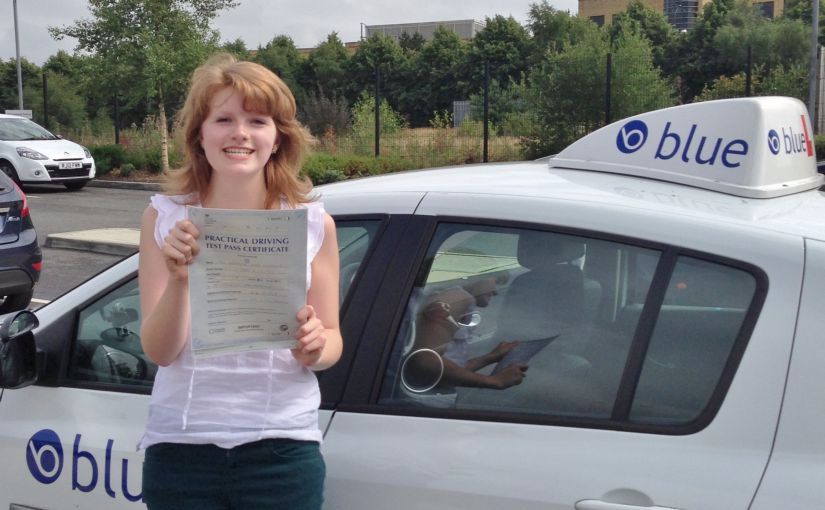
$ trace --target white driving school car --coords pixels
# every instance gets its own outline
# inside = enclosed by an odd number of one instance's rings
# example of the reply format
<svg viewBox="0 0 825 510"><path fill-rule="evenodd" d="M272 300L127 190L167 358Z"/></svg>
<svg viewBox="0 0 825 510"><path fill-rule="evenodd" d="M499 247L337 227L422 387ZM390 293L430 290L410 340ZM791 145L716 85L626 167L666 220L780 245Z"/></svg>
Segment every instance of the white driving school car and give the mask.
<svg viewBox="0 0 825 510"><path fill-rule="evenodd" d="M820 382L825 360L822 319L825 308L825 198L822 175L816 172L811 126L804 105L796 100L774 97L707 102L650 112L611 124L576 142L555 157L534 162L470 166L405 173L334 184L317 189L337 224L341 266L341 321L346 350L339 364L321 374L323 449L327 464L325 504L329 509L754 510L808 510L825 506L825 400ZM137 451L156 367L140 351L137 256L132 256L32 314L5 317L0 324L0 381L6 388L0 406L0 509L140 509L142 453Z"/></svg>

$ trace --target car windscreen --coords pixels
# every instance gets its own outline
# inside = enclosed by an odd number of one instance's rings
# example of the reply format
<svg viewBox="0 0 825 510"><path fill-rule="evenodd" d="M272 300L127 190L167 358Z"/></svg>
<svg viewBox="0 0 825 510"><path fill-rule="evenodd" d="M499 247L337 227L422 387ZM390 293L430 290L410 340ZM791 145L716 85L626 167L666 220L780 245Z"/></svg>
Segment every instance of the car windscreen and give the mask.
<svg viewBox="0 0 825 510"><path fill-rule="evenodd" d="M16 119L0 119L0 140L7 141L42 140L53 140L57 138L56 136L37 124L24 118Z"/></svg>

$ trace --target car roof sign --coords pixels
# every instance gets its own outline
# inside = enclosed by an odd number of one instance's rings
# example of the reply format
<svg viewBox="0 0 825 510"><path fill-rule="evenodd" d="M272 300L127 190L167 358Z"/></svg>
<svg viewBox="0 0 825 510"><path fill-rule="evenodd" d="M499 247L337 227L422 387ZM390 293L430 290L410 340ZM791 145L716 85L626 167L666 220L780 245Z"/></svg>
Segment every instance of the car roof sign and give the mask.
<svg viewBox="0 0 825 510"><path fill-rule="evenodd" d="M806 107L800 100L786 97L757 97L701 102L648 112L610 124L578 140L549 160L549 167L617 173L683 184L749 198L771 198L813 189L822 186L825 176L817 172L812 129Z"/></svg>

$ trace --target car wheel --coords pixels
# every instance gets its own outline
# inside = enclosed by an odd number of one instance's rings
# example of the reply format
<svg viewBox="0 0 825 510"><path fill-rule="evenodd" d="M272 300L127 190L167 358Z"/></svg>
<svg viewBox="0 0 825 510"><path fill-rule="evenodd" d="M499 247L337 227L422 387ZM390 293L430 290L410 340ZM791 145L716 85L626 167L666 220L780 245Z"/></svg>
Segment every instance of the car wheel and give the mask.
<svg viewBox="0 0 825 510"><path fill-rule="evenodd" d="M5 296L5 298L0 305L0 314L3 314L25 309L29 304L33 295L33 287L28 290L21 293Z"/></svg>
<svg viewBox="0 0 825 510"><path fill-rule="evenodd" d="M0 170L13 180L18 186L20 183L18 176L14 167L9 162L3 161L0 164Z"/></svg>
<svg viewBox="0 0 825 510"><path fill-rule="evenodd" d="M77 191L83 188L87 183L87 181L81 181L83 182L78 182L64 183L64 186L70 191Z"/></svg>

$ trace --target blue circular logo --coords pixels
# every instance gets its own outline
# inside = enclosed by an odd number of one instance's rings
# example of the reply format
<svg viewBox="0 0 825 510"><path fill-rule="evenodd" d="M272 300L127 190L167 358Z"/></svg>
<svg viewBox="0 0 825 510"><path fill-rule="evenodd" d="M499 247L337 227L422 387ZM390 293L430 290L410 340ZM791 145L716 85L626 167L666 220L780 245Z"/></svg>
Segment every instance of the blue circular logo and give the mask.
<svg viewBox="0 0 825 510"><path fill-rule="evenodd" d="M617 148L622 152L626 154L630 154L639 150L645 144L648 134L648 129L645 123L640 120L632 120L624 125L619 131L616 141Z"/></svg>
<svg viewBox="0 0 825 510"><path fill-rule="evenodd" d="M777 155L780 151L781 145L780 138L778 134L775 130L771 129L768 133L768 147L772 154Z"/></svg>
<svg viewBox="0 0 825 510"><path fill-rule="evenodd" d="M34 434L29 440L27 445L26 458L28 467L33 477L40 482L44 484L50 484L57 480L62 470L63 462L63 449L58 435L53 431L49 429L42 429Z"/></svg>

